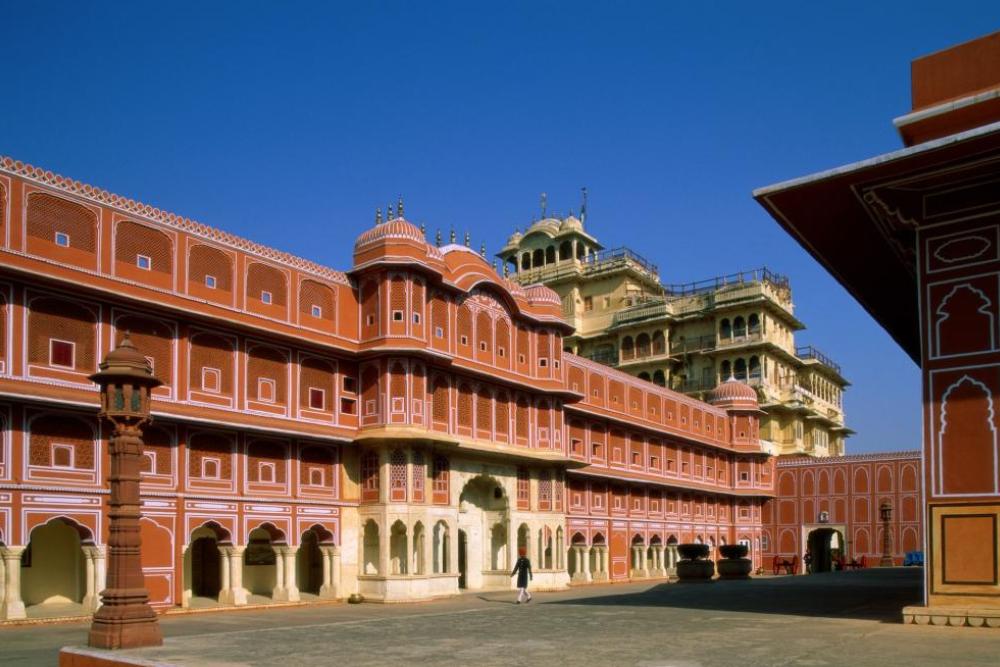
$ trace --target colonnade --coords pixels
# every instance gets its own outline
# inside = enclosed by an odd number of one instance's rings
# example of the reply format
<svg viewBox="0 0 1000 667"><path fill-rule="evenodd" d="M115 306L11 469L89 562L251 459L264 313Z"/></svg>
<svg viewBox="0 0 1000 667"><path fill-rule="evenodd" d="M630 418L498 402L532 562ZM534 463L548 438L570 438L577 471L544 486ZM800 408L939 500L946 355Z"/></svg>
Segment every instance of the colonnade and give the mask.
<svg viewBox="0 0 1000 667"><path fill-rule="evenodd" d="M27 618L26 605L22 588L22 562L27 546L0 547L0 621ZM106 588L106 546L85 545L80 547L83 556L84 570L84 591L80 603L84 613L94 613L101 605L100 593Z"/></svg>
<svg viewBox="0 0 1000 667"><path fill-rule="evenodd" d="M609 553L607 545L596 545L592 546L575 544L569 548L573 555L573 569L571 573L571 581L578 582L604 581L610 579L609 560Z"/></svg>

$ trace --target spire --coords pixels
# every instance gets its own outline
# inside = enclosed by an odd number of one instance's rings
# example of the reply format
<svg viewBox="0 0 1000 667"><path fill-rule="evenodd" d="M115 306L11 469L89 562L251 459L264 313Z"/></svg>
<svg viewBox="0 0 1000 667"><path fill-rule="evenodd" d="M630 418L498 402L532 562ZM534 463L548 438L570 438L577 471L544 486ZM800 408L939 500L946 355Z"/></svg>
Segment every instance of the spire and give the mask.
<svg viewBox="0 0 1000 667"><path fill-rule="evenodd" d="M376 226L382 224L382 213L380 208L377 208L376 213L375 222Z"/></svg>
<svg viewBox="0 0 1000 667"><path fill-rule="evenodd" d="M498 263L496 259L494 259L493 262L493 268L494 272L499 274L499 268Z"/></svg>
<svg viewBox="0 0 1000 667"><path fill-rule="evenodd" d="M442 237L440 228L439 227L436 231L435 240L435 245L439 248L442 244Z"/></svg>
<svg viewBox="0 0 1000 667"><path fill-rule="evenodd" d="M540 197L541 215L541 219L545 219L547 210L547 193L542 192Z"/></svg>
<svg viewBox="0 0 1000 667"><path fill-rule="evenodd" d="M395 219L395 217L392 204L390 203L387 207L387 211L386 220L389 221Z"/></svg>
<svg viewBox="0 0 1000 667"><path fill-rule="evenodd" d="M509 263L505 261L503 264L503 277L506 278L509 276Z"/></svg>
<svg viewBox="0 0 1000 667"><path fill-rule="evenodd" d="M581 223L585 223L586 215L587 204L587 200L588 192L586 187L581 187L581 193L582 197L580 211L580 219Z"/></svg>
<svg viewBox="0 0 1000 667"><path fill-rule="evenodd" d="M480 252L481 256L486 257L486 245L484 241L482 244L481 242Z"/></svg>
<svg viewBox="0 0 1000 667"><path fill-rule="evenodd" d="M399 194L397 204L397 216L401 218L403 217L403 198Z"/></svg>
<svg viewBox="0 0 1000 667"><path fill-rule="evenodd" d="M421 234L425 236L426 238L426 227L425 223L421 222L420 227Z"/></svg>
<svg viewBox="0 0 1000 667"><path fill-rule="evenodd" d="M454 227L452 227L450 231L450 235L449 240L450 244L455 244L456 242L456 233Z"/></svg>
<svg viewBox="0 0 1000 667"><path fill-rule="evenodd" d="M464 237L464 243L466 247L471 247L471 237L470 232L466 231Z"/></svg>

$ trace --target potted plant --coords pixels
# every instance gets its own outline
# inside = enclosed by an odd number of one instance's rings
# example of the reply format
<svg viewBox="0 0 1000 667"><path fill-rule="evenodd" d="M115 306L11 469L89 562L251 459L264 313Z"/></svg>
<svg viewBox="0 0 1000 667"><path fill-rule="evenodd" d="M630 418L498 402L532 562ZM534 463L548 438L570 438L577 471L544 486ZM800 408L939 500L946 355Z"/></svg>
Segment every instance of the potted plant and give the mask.
<svg viewBox="0 0 1000 667"><path fill-rule="evenodd" d="M705 544L686 543L678 545L678 552L681 557L677 564L677 575L680 582L710 582L715 572L714 562L706 559L709 554L709 547Z"/></svg>
<svg viewBox="0 0 1000 667"><path fill-rule="evenodd" d="M730 580L734 579L739 580L745 580L750 578L750 574L752 570L752 563L750 559L746 558L748 551L748 546L741 544L728 544L720 546L719 550L723 557L717 561L717 567L720 578Z"/></svg>

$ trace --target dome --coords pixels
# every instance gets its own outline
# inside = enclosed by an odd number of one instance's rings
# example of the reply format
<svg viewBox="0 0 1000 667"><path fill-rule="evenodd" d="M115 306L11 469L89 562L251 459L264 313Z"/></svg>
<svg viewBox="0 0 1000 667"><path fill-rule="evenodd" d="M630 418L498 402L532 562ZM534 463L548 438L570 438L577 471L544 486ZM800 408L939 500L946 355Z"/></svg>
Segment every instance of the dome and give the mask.
<svg viewBox="0 0 1000 667"><path fill-rule="evenodd" d="M109 366L133 366L141 368L145 368L149 366L149 362L145 356L136 348L130 339L128 332L125 332L123 338L117 347L106 355L104 362Z"/></svg>
<svg viewBox="0 0 1000 667"><path fill-rule="evenodd" d="M583 225L582 221L574 216L571 215L563 220L560 226L560 232L575 231L583 232Z"/></svg>
<svg viewBox="0 0 1000 667"><path fill-rule="evenodd" d="M708 395L706 399L710 404L715 405L724 403L733 404L733 407L744 407L757 410L758 404L758 399L756 390L746 383L732 377L716 386Z"/></svg>
<svg viewBox="0 0 1000 667"><path fill-rule="evenodd" d="M562 222L557 219L553 218L544 218L533 223L527 230L526 235L536 231L546 233L551 236L558 233Z"/></svg>
<svg viewBox="0 0 1000 667"><path fill-rule="evenodd" d="M381 241L389 239L411 240L421 243L426 243L425 237L418 227L402 218L396 218L369 229L356 238L355 251L365 246Z"/></svg>
<svg viewBox="0 0 1000 667"><path fill-rule="evenodd" d="M557 293L552 289L541 284L534 284L526 287L525 292L529 302L535 303L540 302L546 302L560 307L562 303Z"/></svg>
<svg viewBox="0 0 1000 667"><path fill-rule="evenodd" d="M519 243L523 236L519 231L515 231L507 240L507 246L515 246Z"/></svg>

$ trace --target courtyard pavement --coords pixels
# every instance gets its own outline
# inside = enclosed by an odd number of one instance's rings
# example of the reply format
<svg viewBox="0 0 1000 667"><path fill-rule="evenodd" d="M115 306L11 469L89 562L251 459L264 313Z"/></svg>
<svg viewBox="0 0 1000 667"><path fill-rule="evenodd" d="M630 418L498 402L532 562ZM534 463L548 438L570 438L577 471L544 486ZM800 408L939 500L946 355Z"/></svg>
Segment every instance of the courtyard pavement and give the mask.
<svg viewBox="0 0 1000 667"><path fill-rule="evenodd" d="M635 584L582 587L563 592L536 593L531 604L514 605L512 592L473 593L432 603L333 605L163 616L161 622L165 643L163 647L123 652L171 664L224 667L268 665L476 665L537 665L677 667L748 667L786 665L851 667L1000 665L1000 630L902 625L899 611L907 604L919 603L921 570L896 568L706 584ZM85 644L87 624L78 623L0 628L0 665L54 665L59 646Z"/></svg>

